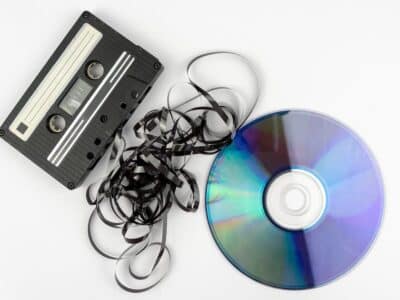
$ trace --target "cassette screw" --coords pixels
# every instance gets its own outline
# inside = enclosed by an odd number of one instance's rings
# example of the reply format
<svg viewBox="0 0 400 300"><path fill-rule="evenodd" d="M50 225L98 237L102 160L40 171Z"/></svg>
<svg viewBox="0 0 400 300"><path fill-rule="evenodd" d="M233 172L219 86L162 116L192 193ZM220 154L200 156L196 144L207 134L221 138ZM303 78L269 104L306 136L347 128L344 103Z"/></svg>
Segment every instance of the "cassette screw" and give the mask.
<svg viewBox="0 0 400 300"><path fill-rule="evenodd" d="M5 135L5 131L2 129L0 129L0 137L3 137Z"/></svg>
<svg viewBox="0 0 400 300"><path fill-rule="evenodd" d="M72 182L68 182L67 187L70 189L74 189L75 187L74 183Z"/></svg>
<svg viewBox="0 0 400 300"><path fill-rule="evenodd" d="M137 99L139 97L139 93L135 90L134 89L131 93L131 95L133 99Z"/></svg>
<svg viewBox="0 0 400 300"><path fill-rule="evenodd" d="M108 119L107 115L103 115L100 117L100 121L103 123L105 123L109 120Z"/></svg>
<svg viewBox="0 0 400 300"><path fill-rule="evenodd" d="M158 62L156 62L156 64L155 62L153 66L155 70L160 70L161 66L162 65Z"/></svg>

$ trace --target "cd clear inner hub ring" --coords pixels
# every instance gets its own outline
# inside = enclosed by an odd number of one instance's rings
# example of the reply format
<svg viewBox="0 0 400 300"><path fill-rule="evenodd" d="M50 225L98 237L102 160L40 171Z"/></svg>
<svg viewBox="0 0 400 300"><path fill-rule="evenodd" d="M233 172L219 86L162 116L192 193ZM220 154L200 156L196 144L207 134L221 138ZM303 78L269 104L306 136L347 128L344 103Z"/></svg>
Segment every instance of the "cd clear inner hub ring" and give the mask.
<svg viewBox="0 0 400 300"><path fill-rule="evenodd" d="M290 230L303 230L309 228L319 221L325 211L326 203L326 195L325 190L320 180L311 173L303 170L295 169L279 173L266 188L264 195L264 202L267 214L275 223L283 228Z"/></svg>

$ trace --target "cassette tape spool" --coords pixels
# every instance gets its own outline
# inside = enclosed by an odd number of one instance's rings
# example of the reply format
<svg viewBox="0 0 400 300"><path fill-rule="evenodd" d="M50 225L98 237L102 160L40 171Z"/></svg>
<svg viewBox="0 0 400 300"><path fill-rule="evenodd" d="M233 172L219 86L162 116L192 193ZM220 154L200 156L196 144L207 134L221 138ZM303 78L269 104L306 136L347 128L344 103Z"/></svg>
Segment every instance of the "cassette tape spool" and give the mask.
<svg viewBox="0 0 400 300"><path fill-rule="evenodd" d="M77 21L33 82L1 127L0 135L15 148L68 188L73 190L80 184L104 153L107 147L112 141L116 131L126 123L135 109L141 102L156 80L163 68L158 59L122 36L89 12L84 12Z"/></svg>

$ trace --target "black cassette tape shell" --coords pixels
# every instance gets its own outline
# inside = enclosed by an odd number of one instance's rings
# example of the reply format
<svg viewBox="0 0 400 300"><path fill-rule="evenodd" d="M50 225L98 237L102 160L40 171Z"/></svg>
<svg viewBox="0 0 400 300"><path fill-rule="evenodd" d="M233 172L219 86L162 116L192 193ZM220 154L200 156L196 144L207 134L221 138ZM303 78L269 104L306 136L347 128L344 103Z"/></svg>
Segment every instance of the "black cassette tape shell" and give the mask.
<svg viewBox="0 0 400 300"><path fill-rule="evenodd" d="M162 71L163 67L159 60L140 47L134 44L107 25L92 14L86 11L80 17L58 47L2 125L0 134L6 141L57 180L70 189L76 188L94 167L112 141L117 130L123 127L137 107L142 101Z"/></svg>

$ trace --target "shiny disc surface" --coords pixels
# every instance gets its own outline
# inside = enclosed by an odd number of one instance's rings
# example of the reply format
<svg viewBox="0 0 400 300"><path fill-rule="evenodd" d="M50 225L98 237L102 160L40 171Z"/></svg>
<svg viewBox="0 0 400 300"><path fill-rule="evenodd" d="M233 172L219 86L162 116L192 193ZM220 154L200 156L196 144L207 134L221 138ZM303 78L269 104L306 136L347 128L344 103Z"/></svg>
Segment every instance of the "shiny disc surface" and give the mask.
<svg viewBox="0 0 400 300"><path fill-rule="evenodd" d="M212 234L222 252L235 267L248 276L262 283L276 287L288 289L299 289L312 288L325 284L346 272L359 261L369 248L377 233L381 220L384 200L382 179L377 164L366 146L352 131L336 121L326 116L311 112L294 110L274 113L258 119L240 129L232 144L218 154L211 168L206 191L206 212ZM278 175L291 170L301 170L314 175L321 183L325 191L326 199L324 210L317 222L302 230L292 230L283 228L275 223L268 214L264 199L270 183Z"/></svg>

